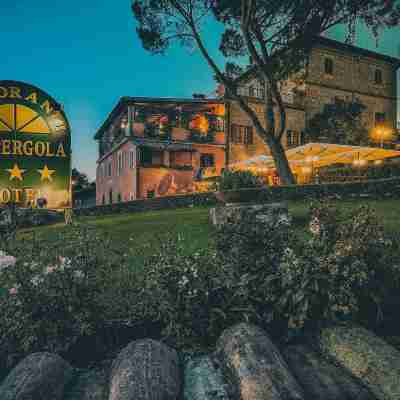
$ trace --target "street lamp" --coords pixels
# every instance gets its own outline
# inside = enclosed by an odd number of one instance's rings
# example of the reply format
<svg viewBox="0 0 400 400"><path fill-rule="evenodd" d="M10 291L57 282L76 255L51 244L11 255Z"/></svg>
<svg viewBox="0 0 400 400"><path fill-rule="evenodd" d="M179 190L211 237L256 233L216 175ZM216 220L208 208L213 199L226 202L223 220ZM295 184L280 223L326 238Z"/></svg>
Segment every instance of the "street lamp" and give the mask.
<svg viewBox="0 0 400 400"><path fill-rule="evenodd" d="M390 129L383 126L377 126L375 130L374 135L376 139L376 140L380 142L380 147L383 148L383 145L384 139L388 140L392 137L392 133Z"/></svg>

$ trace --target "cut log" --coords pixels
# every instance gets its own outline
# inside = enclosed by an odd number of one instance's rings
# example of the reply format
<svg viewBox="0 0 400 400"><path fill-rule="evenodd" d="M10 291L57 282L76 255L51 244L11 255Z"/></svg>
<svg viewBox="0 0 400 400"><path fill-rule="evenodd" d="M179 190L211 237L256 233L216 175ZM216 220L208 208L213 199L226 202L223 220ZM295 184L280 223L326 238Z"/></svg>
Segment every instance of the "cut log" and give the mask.
<svg viewBox="0 0 400 400"><path fill-rule="evenodd" d="M347 371L329 360L318 352L307 346L301 345L296 346L289 346L283 351L283 355L288 364L291 371L302 386L304 388L307 398L315 400L376 400L376 397L368 390L369 389Z"/></svg>
<svg viewBox="0 0 400 400"><path fill-rule="evenodd" d="M10 373L6 378L0 388L0 400L60 400L63 398L65 386L70 380L73 373L73 369L67 362L57 355L48 353L34 353L21 361Z"/></svg>
<svg viewBox="0 0 400 400"><path fill-rule="evenodd" d="M73 386L70 388L64 398L64 400L106 400L108 395L107 385L108 377L105 373L105 371L91 370L87 370L85 371L81 371L78 373Z"/></svg>
<svg viewBox="0 0 400 400"><path fill-rule="evenodd" d="M224 375L232 389L234 399L247 400L304 400L303 391L289 370L287 365L279 351L266 334L257 327L245 324L239 324L225 331L218 340L216 354L220 361Z"/></svg>
<svg viewBox="0 0 400 400"><path fill-rule="evenodd" d="M396 400L400 399L400 352L371 332L361 327L352 325L327 328L322 331L320 341L321 350L331 356L354 375L361 379L369 388L379 400Z"/></svg>
<svg viewBox="0 0 400 400"><path fill-rule="evenodd" d="M185 368L184 387L184 400L227 400L229 399L227 394L221 370L215 366L215 364L210 356L202 356L188 362Z"/></svg>
<svg viewBox="0 0 400 400"><path fill-rule="evenodd" d="M181 384L181 377L179 366L178 357L176 351L159 342L152 340L146 339L136 341L131 343L122 351L114 362L112 366L109 400L176 400L180 394Z"/></svg>

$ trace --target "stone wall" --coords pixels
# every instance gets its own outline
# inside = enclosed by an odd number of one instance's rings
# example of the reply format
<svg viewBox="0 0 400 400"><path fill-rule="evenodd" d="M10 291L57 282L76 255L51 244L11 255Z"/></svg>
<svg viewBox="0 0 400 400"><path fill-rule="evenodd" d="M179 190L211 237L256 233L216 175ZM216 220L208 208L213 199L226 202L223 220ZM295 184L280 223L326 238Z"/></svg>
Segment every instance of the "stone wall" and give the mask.
<svg viewBox="0 0 400 400"><path fill-rule="evenodd" d="M335 97L350 101L354 98L358 98L367 108L363 116L367 126L371 131L375 126L375 113L385 113L385 126L391 129L396 129L397 105L397 83L395 66L384 58L378 55L376 57L356 51L343 48L337 48L321 43L312 50L306 81L304 86L305 96L301 102L299 96L294 95L294 104L286 104L287 122L286 130L298 132L305 130L308 122L315 114L322 111L325 105L334 101ZM230 141L229 148L229 162L242 161L263 154L270 154L269 150L261 138L255 135L253 145L234 144ZM230 119L230 124L252 126L251 121L235 102L231 102ZM249 103L260 119L264 121L263 101L252 97L248 97ZM333 63L333 75L325 74L325 58L331 59ZM382 70L382 84L375 84L375 69ZM286 132L282 139L283 146L288 147ZM254 87L254 79L249 81ZM243 82L244 87L250 83ZM275 118L279 121L277 112Z"/></svg>
<svg viewBox="0 0 400 400"><path fill-rule="evenodd" d="M214 205L218 202L213 193L207 192L209 193L199 193L191 195L186 195L162 197L151 199L141 200L137 200L129 202L112 204L112 205L99 206L90 208L74 209L74 215L79 216L97 216L124 213L131 213L167 209L172 209L186 207L209 205Z"/></svg>
<svg viewBox="0 0 400 400"><path fill-rule="evenodd" d="M325 104L330 103L336 96L345 100L352 100L353 96L358 99L367 107L364 120L370 129L374 128L375 122L375 112L385 113L385 120L388 127L396 129L396 71L393 65L387 61L358 54L358 53L335 49L320 45L312 50L307 80L307 91L306 104L307 120L322 110ZM324 74L324 62L327 57L333 61L333 75ZM375 84L375 69L382 71L382 84Z"/></svg>
<svg viewBox="0 0 400 400"><path fill-rule="evenodd" d="M248 145L242 144L234 144L230 139L229 148L229 163L232 163L246 160L260 155L271 154L269 149L263 140L254 129L253 132L253 144ZM303 131L305 128L305 112L301 109L288 106L286 110L286 129L299 132ZM230 118L230 125L253 126L248 116L243 112L238 104L234 102L231 103ZM263 103L259 101L254 100L251 104L252 109L255 111L259 118L263 121L264 117ZM287 139L285 134L281 142L287 148ZM279 116L276 109L275 114L276 121L279 121Z"/></svg>

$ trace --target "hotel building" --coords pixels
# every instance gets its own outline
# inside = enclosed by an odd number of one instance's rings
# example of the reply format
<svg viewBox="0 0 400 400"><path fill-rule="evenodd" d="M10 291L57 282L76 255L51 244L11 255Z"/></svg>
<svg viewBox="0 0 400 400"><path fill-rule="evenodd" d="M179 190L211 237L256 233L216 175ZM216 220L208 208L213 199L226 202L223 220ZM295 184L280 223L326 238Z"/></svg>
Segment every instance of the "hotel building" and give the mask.
<svg viewBox="0 0 400 400"><path fill-rule="evenodd" d="M220 96L214 99L122 98L94 137L99 142L99 155L96 180L97 186L96 203L103 204L199 191L205 178L219 175L223 169L232 164L270 153L268 148L257 134L250 120L236 102L226 97L222 86L219 91ZM311 52L304 79L288 79L280 87L287 115L286 131L281 141L287 150L307 143L307 126L312 117L337 98L349 101L358 99L367 107L362 118L373 140L376 126L384 126L387 131L396 131L397 111L397 71L400 64L398 59L322 37L317 40ZM250 69L238 79L238 90L263 121L265 91L261 81L257 79L255 69Z"/></svg>

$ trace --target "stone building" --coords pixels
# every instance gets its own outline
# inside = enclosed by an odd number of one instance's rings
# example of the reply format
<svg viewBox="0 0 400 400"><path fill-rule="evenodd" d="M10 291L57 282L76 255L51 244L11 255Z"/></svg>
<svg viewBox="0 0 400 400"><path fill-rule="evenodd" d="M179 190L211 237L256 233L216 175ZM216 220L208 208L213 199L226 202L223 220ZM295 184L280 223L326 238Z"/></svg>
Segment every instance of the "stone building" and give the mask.
<svg viewBox="0 0 400 400"><path fill-rule="evenodd" d="M259 155L269 155L269 149L257 134L250 120L237 103L222 95L215 99L197 98L193 99L143 98L123 97L97 132L95 138L99 143L99 155L96 182L96 204L104 204L205 190L207 186L202 184L205 178L219 175L223 168ZM397 70L400 64L398 59L325 38L319 37L311 52L305 77L293 77L282 84L280 88L286 111L286 129L282 141L285 148L301 146L307 142L307 122L337 97L346 100L359 99L367 108L363 118L374 140L375 126L385 126L388 131L396 129L397 105ZM238 90L262 119L265 92L262 82L257 79L254 69L250 69L238 79Z"/></svg>
<svg viewBox="0 0 400 400"><path fill-rule="evenodd" d="M220 175L225 165L225 101L216 99L189 99L139 98L123 97L96 134L95 138L99 144L99 158L97 163L96 186L96 204L101 205L133 200L201 191L204 178Z"/></svg>
<svg viewBox="0 0 400 400"><path fill-rule="evenodd" d="M397 70L400 65L400 60L389 56L356 47L323 37L318 37L311 52L305 75L298 79L294 78L287 81L280 87L287 114L287 127L282 141L285 148L295 147L304 144L307 140L306 132L308 121L317 113L323 110L325 105L333 102L336 97L348 101L358 98L367 108L363 115L365 124L369 129L371 137L379 142L379 137L374 137L374 128L378 125L384 126L389 131L396 131L397 109ZM227 148L229 164L263 154L269 154L268 148L255 133L251 141L245 132L253 131L252 124L250 120L235 102L231 102L230 109L230 133ZM249 104L263 120L263 100L265 93L262 82L255 78L255 71L251 69L238 79L238 92L247 97Z"/></svg>

